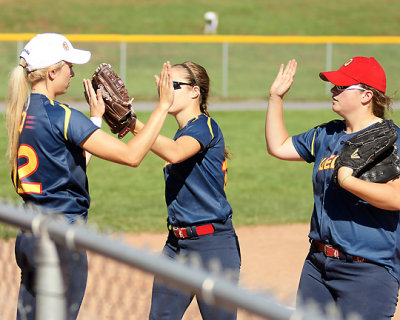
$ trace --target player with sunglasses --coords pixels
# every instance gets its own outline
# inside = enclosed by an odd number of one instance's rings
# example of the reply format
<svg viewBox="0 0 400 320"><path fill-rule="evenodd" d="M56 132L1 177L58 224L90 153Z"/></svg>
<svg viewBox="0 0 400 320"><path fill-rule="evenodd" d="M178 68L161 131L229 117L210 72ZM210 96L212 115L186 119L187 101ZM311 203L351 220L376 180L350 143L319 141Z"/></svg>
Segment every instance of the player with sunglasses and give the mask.
<svg viewBox="0 0 400 320"><path fill-rule="evenodd" d="M151 149L157 155L166 161L164 168L165 182L165 196L168 214L167 222L169 233L162 253L173 259L189 259L193 256L199 257L202 266L212 271L211 265L216 263L220 265L221 276L231 275L233 282L238 280L241 262L239 243L232 222L232 209L226 198L225 189L227 170L227 156L223 135L218 125L210 116L207 110L207 102L209 90L209 78L205 69L194 62L173 65L171 71L174 90L174 101L169 112L176 120L179 127L173 139L159 135ZM150 319L181 319L194 296L167 286L156 277L154 281ZM236 312L226 310L207 304L198 297L197 301L203 319L236 319ZM139 131L143 125L139 120L135 128L135 133Z"/></svg>
<svg viewBox="0 0 400 320"><path fill-rule="evenodd" d="M386 94L386 75L379 63L372 57L354 57L342 65L337 71L320 72L320 79L333 83L332 94L332 109L344 120L335 120L294 136L289 136L285 126L283 114L283 98L292 85L297 66L296 61L290 60L286 67L282 65L270 89L270 93L265 132L268 152L273 156L285 160L314 162L312 178L314 194L314 206L309 237L311 243L310 250L303 267L298 290L297 307L300 308L312 302L326 312L335 305L345 320L353 313L358 315L363 319L390 319L394 314L398 298L400 274L400 230L399 226L400 200L400 179L391 180L385 183L375 183L359 179L349 174L350 168L342 166L338 171L338 183L334 183L333 174L335 161L345 142L362 130L385 120L385 114L389 111L391 100ZM400 130L396 125L395 129L399 135ZM399 138L395 144L400 147Z"/></svg>

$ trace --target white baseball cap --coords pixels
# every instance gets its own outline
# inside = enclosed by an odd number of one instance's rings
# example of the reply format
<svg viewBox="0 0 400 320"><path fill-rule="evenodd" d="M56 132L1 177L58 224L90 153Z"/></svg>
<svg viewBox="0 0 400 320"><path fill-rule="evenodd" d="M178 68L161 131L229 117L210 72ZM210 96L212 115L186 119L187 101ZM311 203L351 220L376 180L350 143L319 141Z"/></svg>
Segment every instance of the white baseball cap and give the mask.
<svg viewBox="0 0 400 320"><path fill-rule="evenodd" d="M43 33L37 35L28 42L21 53L19 58L23 58L27 64L26 71L32 71L48 67L61 61L65 61L74 64L85 64L91 59L91 52L89 51L77 49L73 48L71 43L64 35L53 33Z"/></svg>

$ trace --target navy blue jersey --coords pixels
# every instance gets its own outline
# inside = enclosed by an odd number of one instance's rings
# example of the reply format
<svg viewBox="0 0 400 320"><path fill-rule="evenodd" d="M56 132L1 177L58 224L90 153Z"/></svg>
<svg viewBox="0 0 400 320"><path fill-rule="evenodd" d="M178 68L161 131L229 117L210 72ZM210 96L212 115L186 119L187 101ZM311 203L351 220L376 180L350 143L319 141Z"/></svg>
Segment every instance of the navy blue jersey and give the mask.
<svg viewBox="0 0 400 320"><path fill-rule="evenodd" d="M294 146L301 157L306 161L315 163L312 176L314 195L314 208L311 220L310 238L325 243L337 246L348 254L362 257L387 267L394 276L400 280L400 238L399 217L400 211L389 211L377 208L340 187L333 180L332 176L335 161L342 147L344 142L356 134L345 134L345 121L333 121L298 135L292 138ZM400 147L400 142L398 138L396 146ZM396 128L400 137L400 128Z"/></svg>
<svg viewBox="0 0 400 320"><path fill-rule="evenodd" d="M165 194L170 224L176 226L185 226L217 221L225 221L232 213L232 209L226 198L225 189L227 167L225 155L225 145L222 133L216 122L212 119L204 114L190 120L186 126L175 133L174 141L183 136L190 136L197 140L201 146L201 151L190 158L180 163L173 164L167 163L164 168L165 180Z"/></svg>
<svg viewBox="0 0 400 320"><path fill-rule="evenodd" d="M16 189L25 202L30 202L52 211L66 214L69 220L74 220L74 216L81 216L86 217L90 202L86 172L86 162L84 150L78 145L98 128L84 114L61 103L49 99L44 95L31 93L29 105L23 115L20 132L17 166L17 170L13 169L13 182Z"/></svg>

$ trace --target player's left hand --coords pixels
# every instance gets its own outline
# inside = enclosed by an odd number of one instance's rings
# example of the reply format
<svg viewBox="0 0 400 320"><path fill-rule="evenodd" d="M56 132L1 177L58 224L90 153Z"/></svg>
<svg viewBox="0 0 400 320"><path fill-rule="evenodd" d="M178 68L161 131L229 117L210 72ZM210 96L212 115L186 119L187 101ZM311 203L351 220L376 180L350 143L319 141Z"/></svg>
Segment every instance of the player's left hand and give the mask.
<svg viewBox="0 0 400 320"><path fill-rule="evenodd" d="M102 95L101 89L98 89L96 93L95 91L90 80L88 79L84 79L83 82L84 87L85 91L85 96L86 100L90 107L90 116L93 117L102 117L105 111L105 104Z"/></svg>

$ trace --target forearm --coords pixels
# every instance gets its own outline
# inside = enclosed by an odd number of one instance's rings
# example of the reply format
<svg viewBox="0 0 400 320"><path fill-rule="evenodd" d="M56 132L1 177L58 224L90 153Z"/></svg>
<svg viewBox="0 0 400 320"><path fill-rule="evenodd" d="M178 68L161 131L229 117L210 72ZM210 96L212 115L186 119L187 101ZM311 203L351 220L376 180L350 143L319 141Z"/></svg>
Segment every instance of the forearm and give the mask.
<svg viewBox="0 0 400 320"><path fill-rule="evenodd" d="M177 144L174 140L164 136L160 135L159 135L155 142L152 146L151 151L158 156L164 160L170 163L175 163L180 162L183 160L179 153L179 149L177 148Z"/></svg>
<svg viewBox="0 0 400 320"><path fill-rule="evenodd" d="M200 148L200 144L195 139L190 137L185 137L178 140L180 141L176 141L163 135L159 134L150 149L152 152L164 160L170 163L177 163L183 161L198 152ZM136 135L146 126L142 122L138 121L132 133Z"/></svg>
<svg viewBox="0 0 400 320"><path fill-rule="evenodd" d="M160 134L157 137L150 150L158 156L163 159L167 161L169 161L167 154L166 156L164 150L169 149L167 145L169 141L167 140L173 140L166 137ZM144 128L145 124L141 121L137 120L135 127L132 132L135 136L136 135Z"/></svg>
<svg viewBox="0 0 400 320"><path fill-rule="evenodd" d="M275 97L271 96L269 100L266 118L265 129L265 135L267 147L269 153L273 154L275 149L279 148L288 137L288 133L284 124L283 107L283 99L279 97Z"/></svg>
<svg viewBox="0 0 400 320"><path fill-rule="evenodd" d="M137 123L134 130L135 138L131 139L128 143L130 147L134 146L132 151L136 153L139 163L141 162L156 140L159 135L168 113L168 108L165 107L159 104L154 110L151 115L149 119L145 125L139 121Z"/></svg>
<svg viewBox="0 0 400 320"><path fill-rule="evenodd" d="M265 136L268 153L275 157L285 160L302 160L295 149L291 138L288 133L284 122L283 105L283 101L282 97L276 96L271 96L269 100L266 116L265 129Z"/></svg>
<svg viewBox="0 0 400 320"><path fill-rule="evenodd" d="M91 115L90 120L96 125L100 128L101 128L102 124L102 117L98 112L97 114L91 110ZM86 166L87 168L91 160L92 156L92 155L90 152L86 151Z"/></svg>
<svg viewBox="0 0 400 320"><path fill-rule="evenodd" d="M338 180L340 183L341 187L355 195L361 199L378 208L386 210L400 210L399 183L399 179L385 183L378 183L368 182L357 178L350 175L339 175Z"/></svg>

